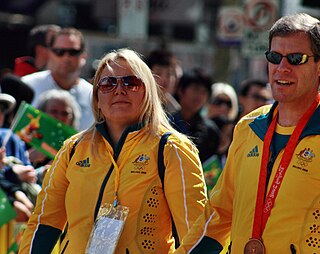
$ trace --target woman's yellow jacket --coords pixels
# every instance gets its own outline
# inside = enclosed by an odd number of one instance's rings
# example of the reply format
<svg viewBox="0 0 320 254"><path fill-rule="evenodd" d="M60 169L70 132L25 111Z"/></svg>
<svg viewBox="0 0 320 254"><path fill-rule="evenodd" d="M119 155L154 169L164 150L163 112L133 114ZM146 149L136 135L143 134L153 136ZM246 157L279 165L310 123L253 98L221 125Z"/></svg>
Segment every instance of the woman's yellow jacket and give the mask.
<svg viewBox="0 0 320 254"><path fill-rule="evenodd" d="M116 253L144 253L170 253L175 248L171 230L171 214L175 223L180 239L185 235L196 219L203 212L206 199L206 188L197 150L192 144L180 141L174 134L170 136L164 150L164 162L166 167L163 190L157 167L158 148L161 135L150 135L146 127L130 127L122 136L117 146L113 147L103 124L99 124L94 131L98 132L94 141L92 139L92 133L83 137L76 147L72 159L70 155L73 145L81 133L67 140L56 156L52 165L45 177L42 190L39 194L35 210L29 221L19 253L48 253L68 222L68 230L60 248L60 253L84 253L93 226L95 209L101 185L110 170L111 173L103 193L102 203L113 203L114 197L115 175L109 152L113 157L119 167L123 162L125 166L121 169L118 196L119 204L130 208L129 214L117 247ZM137 139L140 140L126 159L126 155ZM93 145L97 150L91 150Z"/></svg>

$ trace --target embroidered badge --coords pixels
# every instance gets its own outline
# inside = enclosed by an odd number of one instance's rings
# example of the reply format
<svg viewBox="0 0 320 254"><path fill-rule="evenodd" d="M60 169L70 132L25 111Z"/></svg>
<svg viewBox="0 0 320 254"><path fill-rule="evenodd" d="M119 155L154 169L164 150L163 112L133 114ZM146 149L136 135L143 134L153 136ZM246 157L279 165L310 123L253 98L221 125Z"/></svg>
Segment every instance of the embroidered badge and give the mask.
<svg viewBox="0 0 320 254"><path fill-rule="evenodd" d="M308 172L308 169L305 168L309 165L307 164L313 161L311 160L316 156L310 148L305 148L299 152L296 156L298 160L297 159L297 164L300 166L293 165L294 168L297 168L306 172Z"/></svg>
<svg viewBox="0 0 320 254"><path fill-rule="evenodd" d="M145 154L140 154L132 163L134 164L134 168L131 172L131 173L135 173L146 174L146 171L144 170L145 166L149 164L150 158L150 157Z"/></svg>

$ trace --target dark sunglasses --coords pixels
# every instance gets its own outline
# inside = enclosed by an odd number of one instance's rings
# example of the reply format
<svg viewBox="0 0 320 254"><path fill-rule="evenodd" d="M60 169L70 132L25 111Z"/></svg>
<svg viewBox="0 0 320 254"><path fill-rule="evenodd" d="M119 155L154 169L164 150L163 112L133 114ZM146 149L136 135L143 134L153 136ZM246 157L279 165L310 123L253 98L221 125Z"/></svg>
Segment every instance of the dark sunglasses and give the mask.
<svg viewBox="0 0 320 254"><path fill-rule="evenodd" d="M257 101L262 101L260 102L266 103L270 101L271 101L271 100L265 97L255 93L251 94L248 94L248 97L250 97Z"/></svg>
<svg viewBox="0 0 320 254"><path fill-rule="evenodd" d="M288 61L291 65L300 65L305 63L308 62L308 58L310 57L314 57L315 56L310 56L306 54L300 53L292 53L285 56L273 51L266 51L265 54L267 61L273 64L280 64L281 61L283 57L286 57Z"/></svg>
<svg viewBox="0 0 320 254"><path fill-rule="evenodd" d="M221 105L225 105L229 108L232 108L232 104L231 101L218 98L216 99L214 99L211 103L211 104L219 106Z"/></svg>
<svg viewBox="0 0 320 254"><path fill-rule="evenodd" d="M51 51L57 56L61 57L65 55L65 53L68 53L70 57L71 56L78 56L84 51L81 49L77 50L77 49L58 48L51 48Z"/></svg>
<svg viewBox="0 0 320 254"><path fill-rule="evenodd" d="M109 93L115 90L118 84L118 80L120 80L122 86L126 91L137 92L143 84L143 82L139 77L135 76L131 75L133 76L117 76L119 77L106 76L100 79L97 85L97 88L103 93Z"/></svg>

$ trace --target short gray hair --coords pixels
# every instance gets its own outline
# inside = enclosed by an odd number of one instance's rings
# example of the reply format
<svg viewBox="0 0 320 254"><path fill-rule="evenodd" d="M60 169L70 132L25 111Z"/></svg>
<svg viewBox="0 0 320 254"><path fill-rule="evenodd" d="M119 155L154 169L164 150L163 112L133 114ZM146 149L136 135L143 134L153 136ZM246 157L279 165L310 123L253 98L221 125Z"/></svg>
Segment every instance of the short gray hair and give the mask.
<svg viewBox="0 0 320 254"><path fill-rule="evenodd" d="M54 89L52 90L46 91L41 94L39 98L38 103L36 107L40 110L45 112L48 101L52 100L56 100L63 101L66 105L72 109L72 127L76 129L76 130L80 130L79 129L81 114L81 110L79 105L74 97L68 92L63 90L58 90Z"/></svg>
<svg viewBox="0 0 320 254"><path fill-rule="evenodd" d="M311 40L311 49L315 57L314 59L316 63L320 58L320 21L317 19L305 13L296 13L289 15L285 16L276 21L269 31L269 50L271 46L272 39L277 36L284 36L295 33L303 32L309 35Z"/></svg>

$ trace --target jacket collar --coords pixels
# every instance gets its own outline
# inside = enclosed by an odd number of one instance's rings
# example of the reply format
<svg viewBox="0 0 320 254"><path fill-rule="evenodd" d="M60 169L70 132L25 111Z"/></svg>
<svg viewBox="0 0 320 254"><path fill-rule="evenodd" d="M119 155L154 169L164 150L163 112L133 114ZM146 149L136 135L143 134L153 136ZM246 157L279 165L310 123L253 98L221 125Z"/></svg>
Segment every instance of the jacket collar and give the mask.
<svg viewBox="0 0 320 254"><path fill-rule="evenodd" d="M110 137L110 135L106 127L106 123L104 122L100 123L97 123L96 126L97 131L111 144L114 149L116 145L117 150L121 149L123 145L125 140L129 133L140 130L141 129L145 126L144 125L143 123L139 123L134 125L128 126L122 134L118 144L114 144L113 143Z"/></svg>
<svg viewBox="0 0 320 254"><path fill-rule="evenodd" d="M250 127L257 136L263 141L268 128L271 123L273 114L275 109L278 104L279 103L275 102L270 109L269 113L263 114L254 119L249 125ZM301 139L307 136L312 135L319 135L320 133L320 108L319 105L309 120L301 135L299 139Z"/></svg>

